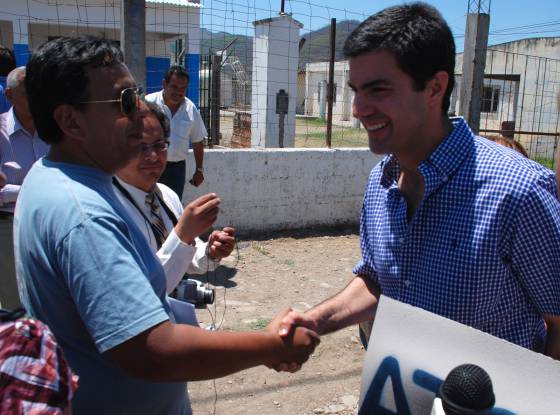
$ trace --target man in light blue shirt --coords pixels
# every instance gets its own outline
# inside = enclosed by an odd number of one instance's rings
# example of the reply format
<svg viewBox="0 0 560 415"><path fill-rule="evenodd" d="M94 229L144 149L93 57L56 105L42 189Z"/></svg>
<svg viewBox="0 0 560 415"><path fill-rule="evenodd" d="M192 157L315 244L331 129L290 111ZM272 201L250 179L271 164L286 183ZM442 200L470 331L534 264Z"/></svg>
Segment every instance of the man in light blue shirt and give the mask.
<svg viewBox="0 0 560 415"><path fill-rule="evenodd" d="M62 348L72 369L80 376L79 387L71 404L75 414L190 414L185 381L215 378L261 364L272 366L285 362L301 364L309 357L318 341L315 332L301 328L288 342L276 334L280 318L276 318L266 331L250 333L209 332L196 327L170 322L164 271L145 238L116 197L111 183L112 175L139 154L146 108L130 73L123 63L122 52L107 40L89 37L81 38L60 37L44 44L33 53L27 66L26 85L33 117L40 136L51 145L48 155L33 166L22 187L15 213L15 236L16 266L22 301L27 309L51 328ZM220 199L214 198L195 213L205 216L209 225L215 221Z"/></svg>

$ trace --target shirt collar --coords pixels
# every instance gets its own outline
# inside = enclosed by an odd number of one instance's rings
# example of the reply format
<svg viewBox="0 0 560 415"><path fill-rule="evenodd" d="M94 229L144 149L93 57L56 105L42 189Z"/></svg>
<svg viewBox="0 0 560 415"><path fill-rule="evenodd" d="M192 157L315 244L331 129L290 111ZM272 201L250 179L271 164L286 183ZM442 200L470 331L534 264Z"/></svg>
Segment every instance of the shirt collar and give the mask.
<svg viewBox="0 0 560 415"><path fill-rule="evenodd" d="M24 133L31 137L32 136L34 136L28 132L23 126L20 122L14 110L13 106L9 109L7 119L7 132L9 136L11 136L15 133L21 130Z"/></svg>
<svg viewBox="0 0 560 415"><path fill-rule="evenodd" d="M471 153L474 146L474 134L462 117L454 117L450 119L453 126L453 130L423 162L419 165L418 169L425 179L426 189L425 193L428 194L452 176L460 166L469 153ZM385 156L381 163L382 172L381 183L384 187L388 187L397 182L400 172L400 167L397 158L392 154Z"/></svg>
<svg viewBox="0 0 560 415"><path fill-rule="evenodd" d="M148 193L132 185L127 183L121 179L117 176L115 176L117 181L121 184L124 189L130 194L137 206L144 208L145 204L146 197Z"/></svg>

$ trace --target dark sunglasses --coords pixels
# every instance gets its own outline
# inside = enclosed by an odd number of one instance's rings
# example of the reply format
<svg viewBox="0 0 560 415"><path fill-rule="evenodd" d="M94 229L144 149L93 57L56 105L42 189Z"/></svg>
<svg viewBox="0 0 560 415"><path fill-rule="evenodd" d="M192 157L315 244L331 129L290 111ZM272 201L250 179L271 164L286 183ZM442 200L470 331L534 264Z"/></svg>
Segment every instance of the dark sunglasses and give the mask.
<svg viewBox="0 0 560 415"><path fill-rule="evenodd" d="M140 144L140 148L141 154L145 157L146 157L150 156L152 151L154 151L159 154L160 153L167 151L169 147L169 141L165 140L160 140L162 141L157 141L151 144L147 144L143 143Z"/></svg>
<svg viewBox="0 0 560 415"><path fill-rule="evenodd" d="M141 87L136 88L126 88L121 91L119 99L107 100L83 101L79 104L90 104L109 103L113 103L120 102L120 107L121 113L126 116L129 116L135 113L139 110L140 101L144 99L144 93Z"/></svg>

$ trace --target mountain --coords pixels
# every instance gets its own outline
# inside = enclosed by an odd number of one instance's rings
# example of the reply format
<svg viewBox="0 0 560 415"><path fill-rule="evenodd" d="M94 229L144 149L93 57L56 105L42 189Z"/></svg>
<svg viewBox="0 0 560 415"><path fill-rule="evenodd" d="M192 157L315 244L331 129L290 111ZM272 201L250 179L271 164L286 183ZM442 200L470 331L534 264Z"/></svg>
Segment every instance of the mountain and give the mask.
<svg viewBox="0 0 560 415"><path fill-rule="evenodd" d="M330 24L317 30L308 33L303 36L305 42L300 52L300 58L299 65L301 69L305 68L305 63L324 61L328 61L330 56ZM348 36L361 22L354 20L345 20L336 23L335 51L335 61L343 60L343 46L345 41Z"/></svg>
<svg viewBox="0 0 560 415"><path fill-rule="evenodd" d="M228 49L228 55L232 55L237 56L239 60L243 65L246 72L250 74L252 67L252 52L253 40L252 36L238 35L225 32L212 32L202 27L201 32L201 55L207 55L211 51L215 52L224 49L233 39L237 39ZM306 40L300 52L299 66L302 70L307 62L328 61L330 52L330 24L319 29L306 33L302 37ZM340 60L344 59L342 50L344 42L349 34L358 26L360 22L355 20L344 20L337 23L336 27L335 52L335 60Z"/></svg>

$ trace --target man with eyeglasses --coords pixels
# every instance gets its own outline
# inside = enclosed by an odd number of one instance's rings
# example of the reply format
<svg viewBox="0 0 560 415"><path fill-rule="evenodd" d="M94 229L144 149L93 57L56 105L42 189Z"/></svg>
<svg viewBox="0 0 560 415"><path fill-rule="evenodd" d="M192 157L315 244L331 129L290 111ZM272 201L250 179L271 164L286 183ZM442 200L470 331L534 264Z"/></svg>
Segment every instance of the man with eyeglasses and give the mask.
<svg viewBox="0 0 560 415"><path fill-rule="evenodd" d="M144 236L116 195L112 183L112 176L141 153L147 107L140 99L134 80L123 62L122 51L109 41L91 37L70 38L60 37L41 45L31 56L27 66L26 83L31 112L40 136L51 145L48 155L33 166L23 184L15 214L15 238L16 268L22 303L32 315L47 324L55 335L70 365L81 380L71 404L77 414L191 414L185 381L211 379L261 364L274 366L283 362L304 363L318 342L316 334L309 329L298 329L291 338L284 340L277 334L281 313L264 331L247 333L210 332L196 327L172 322L164 270ZM212 196L201 213L207 227L215 221L220 201Z"/></svg>
<svg viewBox="0 0 560 415"><path fill-rule="evenodd" d="M162 82L163 90L145 96L146 100L160 106L169 119L171 124L170 141L167 165L160 179L161 182L167 185L172 189L182 198L186 174L185 162L188 157L189 142L192 146L196 167L190 183L197 188L204 180L204 171L203 167L204 149L203 139L207 136L207 132L199 112L193 102L185 96L189 80L188 72L182 66L174 65L169 68Z"/></svg>
<svg viewBox="0 0 560 415"><path fill-rule="evenodd" d="M168 186L157 182L165 167L169 143L167 139L169 135L169 120L158 105L148 102L149 113L144 119L144 129L140 154L119 170L113 181L117 195L138 227L144 234L163 265L167 279L167 293L171 293L187 272L191 274L200 274L214 270L221 259L230 255L234 247L234 228L227 227L220 231L212 231L207 244L197 237L210 226L198 212L204 213L204 207L216 199L216 194L205 195L188 204L185 209L177 195Z"/></svg>

